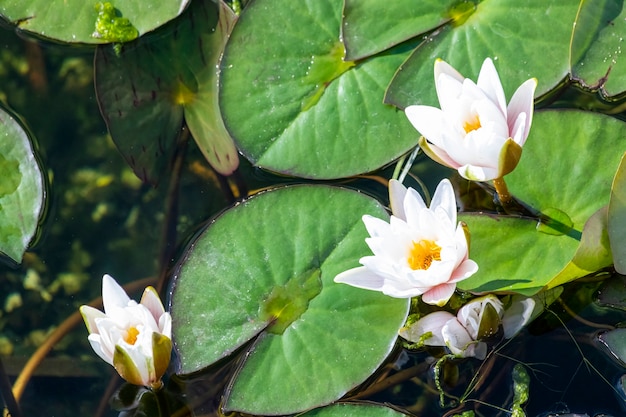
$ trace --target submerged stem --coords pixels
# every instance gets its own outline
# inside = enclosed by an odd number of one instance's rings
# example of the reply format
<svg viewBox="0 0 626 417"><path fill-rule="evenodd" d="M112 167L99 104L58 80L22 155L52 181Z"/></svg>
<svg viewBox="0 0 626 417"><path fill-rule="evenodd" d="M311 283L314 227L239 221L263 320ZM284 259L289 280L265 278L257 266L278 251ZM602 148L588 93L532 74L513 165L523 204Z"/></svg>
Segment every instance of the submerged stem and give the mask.
<svg viewBox="0 0 626 417"><path fill-rule="evenodd" d="M493 183L497 194L501 204L505 206L509 205L512 201L512 197L505 182L503 177L500 177L493 180Z"/></svg>

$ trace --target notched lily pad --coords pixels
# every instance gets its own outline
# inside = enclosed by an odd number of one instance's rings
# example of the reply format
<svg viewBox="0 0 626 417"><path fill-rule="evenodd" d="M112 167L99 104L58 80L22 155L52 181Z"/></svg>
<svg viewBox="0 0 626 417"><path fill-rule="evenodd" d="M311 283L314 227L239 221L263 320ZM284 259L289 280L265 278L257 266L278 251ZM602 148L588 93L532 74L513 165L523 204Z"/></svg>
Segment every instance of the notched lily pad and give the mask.
<svg viewBox="0 0 626 417"><path fill-rule="evenodd" d="M332 281L338 273L358 265L358 259L369 251L365 243L367 233L360 217L366 213L383 218L388 217L385 210L376 200L351 190L319 185L285 187L261 193L224 212L206 227L190 245L176 275L171 302L175 348L180 360L176 371L183 374L197 373L254 339L239 370L230 382L224 405L224 409L259 415L279 415L292 414L335 401L374 372L391 350L408 311L408 300L391 298L377 292L359 289Z"/></svg>
<svg viewBox="0 0 626 417"><path fill-rule="evenodd" d="M243 11L227 43L220 66L220 105L225 124L243 154L257 166L273 171L294 176L319 179L340 178L368 172L390 163L416 145L418 136L402 111L382 103L385 87L409 51L397 49L357 63L345 59L340 35L342 0L320 0L313 2L296 2L289 0L257 0L249 4Z"/></svg>

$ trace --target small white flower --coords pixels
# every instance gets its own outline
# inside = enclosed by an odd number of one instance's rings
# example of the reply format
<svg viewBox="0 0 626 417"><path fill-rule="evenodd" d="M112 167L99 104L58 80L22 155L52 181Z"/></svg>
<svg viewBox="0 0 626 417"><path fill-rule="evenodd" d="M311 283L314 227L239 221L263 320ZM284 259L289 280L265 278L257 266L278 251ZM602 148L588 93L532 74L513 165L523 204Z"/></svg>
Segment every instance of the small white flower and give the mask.
<svg viewBox="0 0 626 417"><path fill-rule="evenodd" d="M399 332L402 337L412 342L419 342L427 346L446 346L453 355L460 357L475 357L482 360L486 357L488 345L481 339L496 335L501 324L505 339L509 339L516 335L524 326L530 322L536 302L532 298L518 297L513 298L509 307L505 310L502 302L492 294L472 300L459 309L456 316L448 312L442 311L431 313L421 318L416 322Z"/></svg>
<svg viewBox="0 0 626 417"><path fill-rule="evenodd" d="M371 237L365 240L375 256L367 256L360 259L362 266L341 273L335 277L335 282L344 283L360 288L380 291L389 296L400 298L408 298L421 295L424 302L442 306L450 299L456 287L456 283L474 274L478 268L477 264L468 258L468 243L462 223L457 224L457 212L455 195L452 186L445 178L436 189L430 208L426 206L420 195L412 188L406 189L399 181L391 180L389 185L392 214L389 223L368 215L363 216L363 221Z"/></svg>
<svg viewBox="0 0 626 417"><path fill-rule="evenodd" d="M169 364L172 346L171 337L171 315L166 312L154 288L148 287L144 292L140 303L130 299L121 286L110 275L104 275L102 287L104 313L92 307L84 305L79 308L89 332L88 339L95 353L108 363L115 367L122 378L133 384L157 388L161 386L161 379Z"/></svg>
<svg viewBox="0 0 626 417"><path fill-rule="evenodd" d="M500 178L513 170L521 158L522 148L528 136L532 121L533 111L533 96L538 81L534 78L526 81L517 89L507 107L503 89L497 72L491 59L486 58L482 66L476 83L464 77L450 65L441 60L436 60L434 73L437 93L441 109L429 106L417 105L409 106L404 110L409 120L422 136L420 146L433 159L442 164L457 170L461 176L469 180L484 181Z"/></svg>

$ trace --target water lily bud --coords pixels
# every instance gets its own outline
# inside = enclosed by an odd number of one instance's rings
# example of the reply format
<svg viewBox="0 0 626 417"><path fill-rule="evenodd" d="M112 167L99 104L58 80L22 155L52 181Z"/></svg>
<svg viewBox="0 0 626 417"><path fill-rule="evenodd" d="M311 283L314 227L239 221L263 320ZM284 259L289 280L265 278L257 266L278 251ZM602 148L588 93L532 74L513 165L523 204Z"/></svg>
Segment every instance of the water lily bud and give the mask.
<svg viewBox="0 0 626 417"><path fill-rule="evenodd" d="M85 304L80 309L89 333L88 339L95 353L117 370L121 377L132 384L145 386L155 389L162 387L161 379L169 364L172 346L171 335L171 315L166 312L154 288L150 287L146 288L140 302L132 301L119 284L109 275L103 275L103 297L104 313Z"/></svg>

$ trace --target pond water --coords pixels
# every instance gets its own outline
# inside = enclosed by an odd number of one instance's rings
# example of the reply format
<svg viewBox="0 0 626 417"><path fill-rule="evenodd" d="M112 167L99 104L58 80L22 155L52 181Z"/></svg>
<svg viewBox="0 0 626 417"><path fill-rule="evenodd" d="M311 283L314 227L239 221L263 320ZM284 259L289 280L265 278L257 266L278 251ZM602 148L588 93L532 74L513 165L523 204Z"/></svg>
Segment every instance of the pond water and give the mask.
<svg viewBox="0 0 626 417"><path fill-rule="evenodd" d="M13 384L29 359L53 336L64 335L42 359L25 386L19 402L24 416L116 416L120 413L112 409L108 401L123 384L113 369L94 355L81 319L75 316L79 307L100 296L102 275L109 272L123 285L137 280L166 288L172 272L160 273L173 265L185 244L205 221L233 203L238 192L291 181L283 177L259 172L243 159L237 179L228 183L211 170L196 145L189 146L175 195L167 183L154 187L140 183L116 149L100 115L93 87L93 52L90 48L60 46L18 35L9 26L0 28L0 101L25 119L38 142L49 183L49 202L40 235L19 266L7 263L0 267L0 357ZM397 345L387 364L367 381L362 389L367 393L358 399L389 403L420 417L450 415L473 407L478 416L505 416L511 400L511 369L520 361L530 369L530 398L526 411L528 416L585 415L619 416L626 414L626 394L619 382L625 370L598 342L597 333L626 319L624 311L598 306L594 301L602 283L593 279L567 288L570 305L554 304L524 332L489 356L485 363L470 359L443 364L441 384L448 395L445 409L439 406L432 363L441 350L412 352ZM179 410L177 415L217 416L222 393L234 366L226 360L213 366L208 372L190 380L169 380L170 392L182 391L191 411ZM374 181L360 179L357 187L385 201L386 188ZM453 408L454 397L461 397L474 382L477 386L467 397L464 410ZM415 172L442 172L439 166L424 159ZM390 178L393 166L373 173ZM138 298L143 286L130 293L131 297ZM427 181L430 189L436 181L430 177Z"/></svg>

